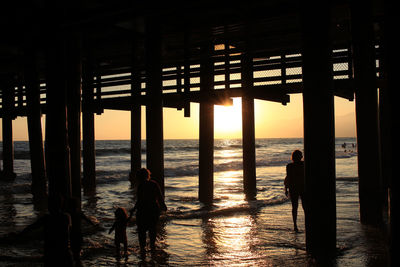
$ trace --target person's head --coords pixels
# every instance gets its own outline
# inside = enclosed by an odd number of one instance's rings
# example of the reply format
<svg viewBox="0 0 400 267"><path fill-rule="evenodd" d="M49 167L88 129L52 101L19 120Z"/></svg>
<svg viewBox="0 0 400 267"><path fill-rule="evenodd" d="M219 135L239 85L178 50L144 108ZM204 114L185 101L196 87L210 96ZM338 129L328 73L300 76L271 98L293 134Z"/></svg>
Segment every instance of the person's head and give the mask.
<svg viewBox="0 0 400 267"><path fill-rule="evenodd" d="M136 179L140 182L149 180L151 174L149 170L145 168L141 168L141 169L137 171L136 175Z"/></svg>
<svg viewBox="0 0 400 267"><path fill-rule="evenodd" d="M291 156L292 161L296 162L301 161L301 160L303 157L302 152L300 150L296 150L292 152L292 158Z"/></svg>
<svg viewBox="0 0 400 267"><path fill-rule="evenodd" d="M118 220L123 220L128 218L128 215L126 209L122 207L119 207L115 210L114 215L115 213L115 218Z"/></svg>

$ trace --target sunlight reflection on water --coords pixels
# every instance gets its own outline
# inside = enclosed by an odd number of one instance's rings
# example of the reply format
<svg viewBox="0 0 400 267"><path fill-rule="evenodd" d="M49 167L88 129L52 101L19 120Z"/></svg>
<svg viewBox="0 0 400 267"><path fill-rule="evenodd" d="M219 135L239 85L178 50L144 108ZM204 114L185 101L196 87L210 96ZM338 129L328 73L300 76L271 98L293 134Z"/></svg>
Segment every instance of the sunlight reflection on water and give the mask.
<svg viewBox="0 0 400 267"><path fill-rule="evenodd" d="M239 257L244 258L242 257L248 258L251 254L249 241L252 240L251 232L252 222L249 216L240 216L242 217L219 218L214 221L215 227L219 231L216 234L217 245L220 250L218 254L221 254L222 258L231 259Z"/></svg>

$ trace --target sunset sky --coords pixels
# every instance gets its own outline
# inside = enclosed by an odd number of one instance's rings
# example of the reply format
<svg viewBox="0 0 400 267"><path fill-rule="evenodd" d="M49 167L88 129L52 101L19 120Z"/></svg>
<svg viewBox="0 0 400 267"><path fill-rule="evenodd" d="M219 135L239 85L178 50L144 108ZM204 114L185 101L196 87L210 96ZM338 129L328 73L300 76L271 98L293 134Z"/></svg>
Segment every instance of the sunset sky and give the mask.
<svg viewBox="0 0 400 267"><path fill-rule="evenodd" d="M303 117L302 98L301 94L295 94L290 96L290 102L285 106L279 103L255 100L255 108L256 138L272 138L303 137ZM168 108L164 108L164 139L197 139L199 135L199 105L195 103L191 103L191 118L185 118L183 112L175 109ZM130 139L130 112L106 110L102 115L95 115L95 134L96 140L123 140ZM241 98L236 98L233 106L215 106L215 138L241 138ZM356 135L355 126L355 103L342 98L335 97L335 119L336 137L352 137ZM18 117L13 123L13 134L14 140L28 140L27 123L26 118ZM142 106L142 139L145 139L145 108ZM44 128L44 118L43 120L43 130Z"/></svg>

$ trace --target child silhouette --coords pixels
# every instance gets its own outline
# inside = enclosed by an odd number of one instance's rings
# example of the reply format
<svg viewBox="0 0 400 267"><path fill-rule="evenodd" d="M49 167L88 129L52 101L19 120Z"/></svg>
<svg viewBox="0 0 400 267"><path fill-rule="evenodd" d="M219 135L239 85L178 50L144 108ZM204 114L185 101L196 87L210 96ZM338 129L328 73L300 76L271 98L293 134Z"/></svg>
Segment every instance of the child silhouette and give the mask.
<svg viewBox="0 0 400 267"><path fill-rule="evenodd" d="M119 258L120 255L120 244L122 243L124 246L124 251L125 257L127 254L127 240L126 229L129 218L125 209L121 207L118 207L115 211L115 220L112 226L109 231L109 235L110 234L115 230L115 238L114 240L116 248L116 253Z"/></svg>

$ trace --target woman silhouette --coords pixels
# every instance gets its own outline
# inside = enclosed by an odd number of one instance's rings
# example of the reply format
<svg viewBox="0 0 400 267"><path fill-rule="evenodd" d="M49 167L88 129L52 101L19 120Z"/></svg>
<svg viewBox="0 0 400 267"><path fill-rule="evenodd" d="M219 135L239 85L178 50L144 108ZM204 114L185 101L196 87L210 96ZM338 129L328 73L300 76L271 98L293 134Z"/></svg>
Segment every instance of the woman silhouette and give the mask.
<svg viewBox="0 0 400 267"><path fill-rule="evenodd" d="M149 233L151 250L153 251L155 248L155 244L157 232L157 226L161 210L162 211L166 211L167 209L165 202L158 183L150 178L150 170L143 168L137 172L136 177L139 182L137 193L137 201L134 208L130 212L130 218L136 209L136 220L138 232L141 253L142 257L145 257L146 236L147 230Z"/></svg>
<svg viewBox="0 0 400 267"><path fill-rule="evenodd" d="M302 206L304 212L304 163L301 159L303 158L302 152L299 150L295 150L292 154L292 162L286 166L286 177L284 181L285 189L285 195L290 197L292 205L292 215L294 226L294 230L298 233L297 221L298 199L301 198Z"/></svg>

